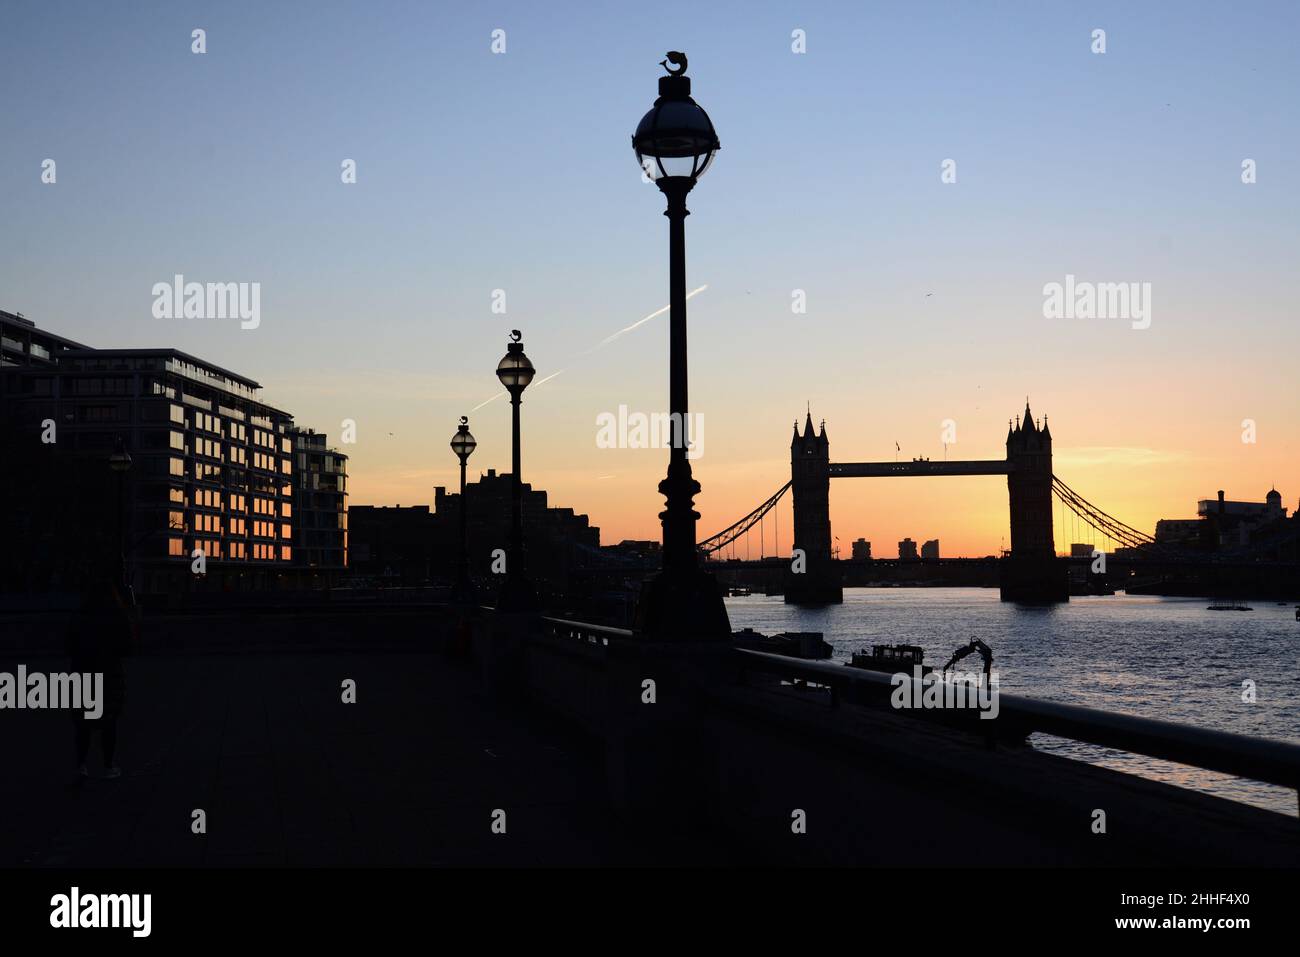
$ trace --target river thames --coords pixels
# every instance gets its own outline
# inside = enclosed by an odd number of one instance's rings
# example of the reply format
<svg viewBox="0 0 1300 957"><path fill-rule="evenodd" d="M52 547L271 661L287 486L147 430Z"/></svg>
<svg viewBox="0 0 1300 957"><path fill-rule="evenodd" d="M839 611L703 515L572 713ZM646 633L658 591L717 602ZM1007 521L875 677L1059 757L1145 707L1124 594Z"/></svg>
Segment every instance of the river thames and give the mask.
<svg viewBox="0 0 1300 957"><path fill-rule="evenodd" d="M1293 603L1249 601L1252 611L1210 611L1209 600L1122 595L1072 598L1068 604L1040 608L1001 603L996 589L960 588L845 588L843 604L810 609L786 605L781 598L758 595L726 599L733 629L749 627L767 635L785 631L821 631L838 661L847 661L852 652L874 644L905 643L923 647L926 663L940 669L955 649L977 636L992 648L1001 690L1220 730L1300 743L1300 626ZM1045 751L1297 816L1293 790L1035 733L1030 743ZM982 667L978 656L969 657L957 667L971 672ZM1254 682L1255 702L1244 701L1246 682Z"/></svg>

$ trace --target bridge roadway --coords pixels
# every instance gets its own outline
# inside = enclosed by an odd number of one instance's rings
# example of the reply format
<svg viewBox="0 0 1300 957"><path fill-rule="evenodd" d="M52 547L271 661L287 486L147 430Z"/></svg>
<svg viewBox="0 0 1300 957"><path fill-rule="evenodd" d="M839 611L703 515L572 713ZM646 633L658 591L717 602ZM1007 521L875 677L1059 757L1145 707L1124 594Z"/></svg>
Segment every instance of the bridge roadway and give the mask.
<svg viewBox="0 0 1300 957"><path fill-rule="evenodd" d="M1008 475L1014 470L1013 464L1006 460L981 460L947 461L913 460L905 462L834 463L829 464L830 477L876 477L954 475Z"/></svg>
<svg viewBox="0 0 1300 957"><path fill-rule="evenodd" d="M1089 865L1292 864L1300 863L1300 829L1293 818L1001 743L882 707L829 698L824 691L800 689L744 667L729 648L720 655L694 645L653 646L613 630L477 612L463 621L443 606L371 606L164 614L145 620L141 653L129 660L128 703L122 722L122 780L71 784L70 728L66 715L31 711L0 713L0 743L7 769L0 781L0 865L630 864ZM0 630L0 668L57 668L57 622L47 617ZM189 833L193 808L208 811L207 835ZM357 703L341 704L340 682L357 681ZM506 810L507 834L491 834L491 814ZM1107 812L1107 833L1092 833L1096 809ZM645 704L645 679L656 681L656 704ZM796 810L806 816L806 834L791 829Z"/></svg>

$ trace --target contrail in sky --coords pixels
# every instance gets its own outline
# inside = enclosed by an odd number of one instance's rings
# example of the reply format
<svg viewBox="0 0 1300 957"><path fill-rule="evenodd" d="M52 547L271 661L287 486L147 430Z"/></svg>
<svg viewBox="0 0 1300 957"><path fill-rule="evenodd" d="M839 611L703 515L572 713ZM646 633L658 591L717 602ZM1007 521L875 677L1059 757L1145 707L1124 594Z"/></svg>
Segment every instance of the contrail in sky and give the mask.
<svg viewBox="0 0 1300 957"><path fill-rule="evenodd" d="M610 335L591 348L579 354L579 358L593 354L617 339L670 310L670 306L664 306L626 327ZM497 399L508 394L503 391L496 394L473 408L470 412L475 412ZM567 370L567 367L534 382L534 386L543 384L555 378ZM685 298L688 300L709 287L705 284L687 293Z"/></svg>

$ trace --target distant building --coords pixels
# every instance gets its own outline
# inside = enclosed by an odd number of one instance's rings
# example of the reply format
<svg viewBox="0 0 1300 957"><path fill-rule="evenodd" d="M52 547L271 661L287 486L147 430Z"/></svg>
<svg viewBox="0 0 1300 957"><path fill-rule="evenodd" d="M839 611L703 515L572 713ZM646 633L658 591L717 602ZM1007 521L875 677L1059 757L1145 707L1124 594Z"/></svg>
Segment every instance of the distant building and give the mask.
<svg viewBox="0 0 1300 957"><path fill-rule="evenodd" d="M19 314L13 314L0 310L0 366L15 366L47 370L55 368L61 355L68 350L83 350L87 346L36 328L35 323Z"/></svg>
<svg viewBox="0 0 1300 957"><path fill-rule="evenodd" d="M1267 493L1263 502L1229 501L1221 489L1215 499L1204 499L1197 502L1198 519L1162 519L1157 522L1155 530L1155 543L1162 545L1208 551L1245 548L1259 543L1262 534L1267 539L1269 529L1277 530L1287 517L1280 493L1274 488Z"/></svg>
<svg viewBox="0 0 1300 957"><path fill-rule="evenodd" d="M348 566L347 477L346 473L347 455L327 445L325 434L309 429L290 428L288 434L293 443L296 471L293 493L294 562L310 576L329 583Z"/></svg>
<svg viewBox="0 0 1300 957"><path fill-rule="evenodd" d="M1261 521L1287 517L1282 502L1281 494L1274 488L1267 494L1263 503L1226 500L1221 489L1216 500L1199 500L1197 514L1202 517L1225 516L1238 521Z"/></svg>
<svg viewBox="0 0 1300 957"><path fill-rule="evenodd" d="M857 560L868 561L872 559L871 548L871 542L859 537L852 544L852 559Z"/></svg>
<svg viewBox="0 0 1300 957"><path fill-rule="evenodd" d="M260 400L258 382L171 348L97 349L40 331L27 319L0 311L0 446L15 489L5 491L6 502L23 502L22 509L5 509L3 537L24 547L8 549L5 583L35 591L79 587L93 563L116 560L119 517L129 573L137 594L274 587L294 565L291 415ZM116 476L106 465L120 436L132 461L122 478L119 504ZM195 574L191 565L201 553L205 574Z"/></svg>
<svg viewBox="0 0 1300 957"><path fill-rule="evenodd" d="M541 577L547 574L561 575L576 561L575 549L600 550L599 529L591 526L587 515L575 513L572 508L548 506L548 493L525 482L522 487L523 509L523 533L530 577ZM471 569L479 574L490 574L493 549L507 549L511 522L513 476L509 473L499 473L489 468L477 481L467 484L468 516ZM434 513L448 529L459 526L460 493L448 493L444 487L436 487Z"/></svg>
<svg viewBox="0 0 1300 957"><path fill-rule="evenodd" d="M1267 493L1263 503L1227 500L1223 490L1219 490L1216 500L1199 500L1197 510L1200 519L1196 543L1209 550L1221 548L1242 548L1250 545L1253 536L1258 530L1286 519L1286 511L1282 505L1282 495L1274 488ZM1192 530L1187 526L1181 526L1179 530L1185 534ZM1183 540L1190 544L1190 536Z"/></svg>
<svg viewBox="0 0 1300 957"><path fill-rule="evenodd" d="M922 559L928 559L937 560L940 558L939 547L939 539L925 541L921 547L920 555Z"/></svg>
<svg viewBox="0 0 1300 957"><path fill-rule="evenodd" d="M616 545L602 546L602 551L614 553L627 558L639 560L651 564L658 564L662 558L662 542L655 540L631 540L625 539Z"/></svg>
<svg viewBox="0 0 1300 957"><path fill-rule="evenodd" d="M909 536L898 543L899 557L899 561L918 561L917 545Z"/></svg>
<svg viewBox="0 0 1300 957"><path fill-rule="evenodd" d="M348 509L349 567L352 572L377 579L421 584L433 577L433 554L436 538L435 523L428 505L412 506L385 506L353 505Z"/></svg>
<svg viewBox="0 0 1300 957"><path fill-rule="evenodd" d="M1163 519L1156 522L1154 541L1162 545L1185 546L1191 547L1199 545L1207 522L1203 519Z"/></svg>
<svg viewBox="0 0 1300 957"><path fill-rule="evenodd" d="M350 506L350 569L361 575L386 578L395 584L417 585L433 582L450 582L455 575L459 552L460 494L436 486L433 506L398 507ZM526 572L535 583L562 590L573 567L602 564L599 532L586 515L575 514L574 509L550 507L547 492L523 484L523 508ZM482 582L493 582L494 551L509 549L512 475L491 469L466 486L470 573Z"/></svg>

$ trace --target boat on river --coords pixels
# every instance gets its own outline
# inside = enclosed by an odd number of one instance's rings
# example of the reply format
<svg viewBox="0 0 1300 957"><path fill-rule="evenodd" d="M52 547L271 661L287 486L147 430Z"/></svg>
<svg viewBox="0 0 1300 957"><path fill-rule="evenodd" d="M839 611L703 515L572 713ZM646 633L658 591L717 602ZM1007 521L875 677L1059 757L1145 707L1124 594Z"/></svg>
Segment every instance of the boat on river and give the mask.
<svg viewBox="0 0 1300 957"><path fill-rule="evenodd" d="M920 667L923 676L933 671L933 667L923 664L924 648L906 644L886 644L884 645L873 645L870 654L864 651L854 652L847 666L892 674L900 672L912 674L915 667Z"/></svg>
<svg viewBox="0 0 1300 957"><path fill-rule="evenodd" d="M757 632L749 627L733 633L733 639L737 647L795 658L814 660L831 658L833 651L832 646L824 640L822 632L786 632L768 636Z"/></svg>

